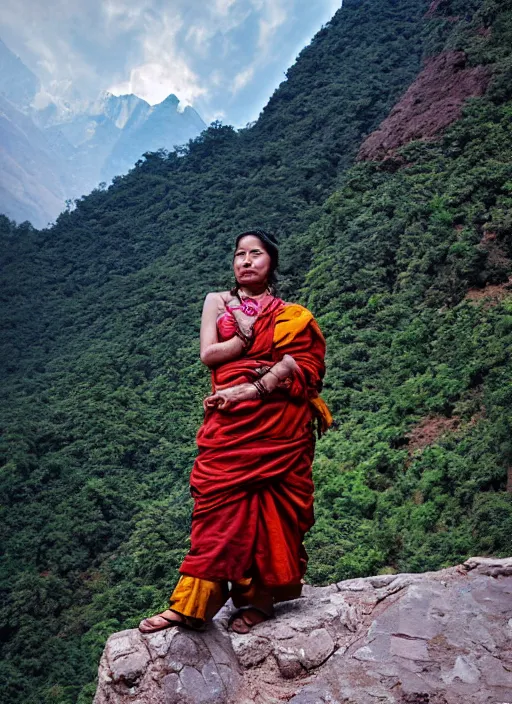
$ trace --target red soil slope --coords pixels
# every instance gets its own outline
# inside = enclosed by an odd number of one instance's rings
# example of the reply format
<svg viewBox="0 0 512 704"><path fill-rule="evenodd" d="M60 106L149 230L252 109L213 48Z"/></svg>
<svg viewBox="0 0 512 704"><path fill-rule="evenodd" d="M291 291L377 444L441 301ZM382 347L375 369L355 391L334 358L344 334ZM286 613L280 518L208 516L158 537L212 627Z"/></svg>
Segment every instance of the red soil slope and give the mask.
<svg viewBox="0 0 512 704"><path fill-rule="evenodd" d="M483 96L489 83L490 73L487 68L480 66L470 68L466 67L466 56L463 51L443 53L427 61L424 68L417 78L378 129L368 136L361 146L357 159L377 161L393 155L396 149L415 139L431 140L460 117L463 104L470 97Z"/></svg>

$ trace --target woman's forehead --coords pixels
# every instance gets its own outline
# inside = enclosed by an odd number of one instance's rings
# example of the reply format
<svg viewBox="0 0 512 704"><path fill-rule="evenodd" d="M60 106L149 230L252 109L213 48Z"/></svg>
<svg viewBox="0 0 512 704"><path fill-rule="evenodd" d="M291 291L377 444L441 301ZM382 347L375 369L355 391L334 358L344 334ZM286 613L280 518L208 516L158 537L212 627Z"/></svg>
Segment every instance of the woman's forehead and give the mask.
<svg viewBox="0 0 512 704"><path fill-rule="evenodd" d="M240 239L238 244L237 249L251 248L255 248L255 247L259 248L264 249L263 243L257 236L251 235L246 235Z"/></svg>

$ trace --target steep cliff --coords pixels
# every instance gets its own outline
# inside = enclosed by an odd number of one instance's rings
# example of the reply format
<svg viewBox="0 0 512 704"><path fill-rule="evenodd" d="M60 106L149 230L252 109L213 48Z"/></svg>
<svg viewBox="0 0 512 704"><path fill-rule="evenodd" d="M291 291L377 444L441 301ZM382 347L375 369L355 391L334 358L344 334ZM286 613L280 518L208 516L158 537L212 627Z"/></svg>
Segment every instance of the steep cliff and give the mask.
<svg viewBox="0 0 512 704"><path fill-rule="evenodd" d="M194 440L209 379L198 358L198 327L205 292L229 286L233 234L256 223L277 231L281 242L281 296L310 306L327 338L328 368L324 392L338 425L316 444L316 524L308 538L308 580L316 586L374 574L430 571L459 563L472 554L510 555L512 551L511 433L512 327L510 288L512 249L511 7L493 0L448 0L433 7L415 0L346 0L342 9L302 53L254 127L239 132L217 123L176 154L149 153L128 176L115 178L111 188L92 192L45 233L17 227L0 217L0 232L6 256L2 260L2 463L0 491L5 499L3 520L1 696L12 703L91 702L98 663L106 638L162 607L188 543L190 504L187 478L195 453ZM464 71L490 77L485 93L457 105L460 117L427 139L401 135L392 157L353 164L364 139L380 126L426 65L464 53Z"/></svg>
<svg viewBox="0 0 512 704"><path fill-rule="evenodd" d="M432 139L461 117L463 105L468 98L482 96L487 89L491 76L491 70L484 66L468 67L465 52L444 52L428 60L423 70L378 129L369 136L362 144L358 154L358 159L375 161L393 155L397 148L417 139Z"/></svg>
<svg viewBox="0 0 512 704"><path fill-rule="evenodd" d="M173 628L146 636L133 629L110 636L99 667L99 683L94 704L163 704L274 704L285 701L295 704L374 704L376 700L390 704L492 704L509 701L512 696L512 651L511 642L512 558L501 560L473 558L458 566L432 573L385 575L345 581L322 588L307 587L304 598L278 606L275 620L254 627L249 636L227 632L228 606L203 635Z"/></svg>

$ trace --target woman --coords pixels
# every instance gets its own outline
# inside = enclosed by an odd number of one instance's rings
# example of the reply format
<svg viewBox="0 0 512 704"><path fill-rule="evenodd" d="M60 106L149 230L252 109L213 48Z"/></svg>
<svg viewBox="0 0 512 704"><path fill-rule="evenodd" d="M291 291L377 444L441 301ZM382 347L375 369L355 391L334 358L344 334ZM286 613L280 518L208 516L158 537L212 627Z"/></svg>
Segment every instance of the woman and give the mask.
<svg viewBox="0 0 512 704"><path fill-rule="evenodd" d="M238 610L230 622L232 630L246 634L254 624L272 617L275 602L299 597L308 558L301 541L314 522L311 467L314 450L314 423L321 434L332 422L329 411L318 395L324 373L325 340L311 313L301 306L285 303L272 293L278 261L277 243L270 234L256 229L237 236L233 263L236 285L231 291L206 295L200 332L201 360L211 369L213 393L204 400L205 418L197 437L199 452L191 474L191 491L194 501L190 550L180 569L180 579L170 599L170 609L142 621L139 628L144 634L179 624L197 629L214 616L230 596Z"/></svg>

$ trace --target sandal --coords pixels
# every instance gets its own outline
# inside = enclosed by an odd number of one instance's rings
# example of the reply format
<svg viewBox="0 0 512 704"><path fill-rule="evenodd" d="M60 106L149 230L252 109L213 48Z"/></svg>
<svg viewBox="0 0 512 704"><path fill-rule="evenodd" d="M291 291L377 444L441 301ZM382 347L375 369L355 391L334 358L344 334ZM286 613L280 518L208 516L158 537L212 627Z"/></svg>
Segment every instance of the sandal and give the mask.
<svg viewBox="0 0 512 704"><path fill-rule="evenodd" d="M204 624L200 622L196 625L193 624L190 619L184 616L180 619L175 618L171 619L163 615L164 612L151 617L143 619L138 626L140 632L144 634L148 634L176 626L196 631L201 631L205 630ZM156 618L160 618L165 622L158 625L152 624L151 620Z"/></svg>
<svg viewBox="0 0 512 704"><path fill-rule="evenodd" d="M256 607L250 606L244 608L238 609L230 618L228 622L228 629L239 634L244 634L249 633L253 626L266 621L274 617L273 613L269 615L268 613Z"/></svg>

